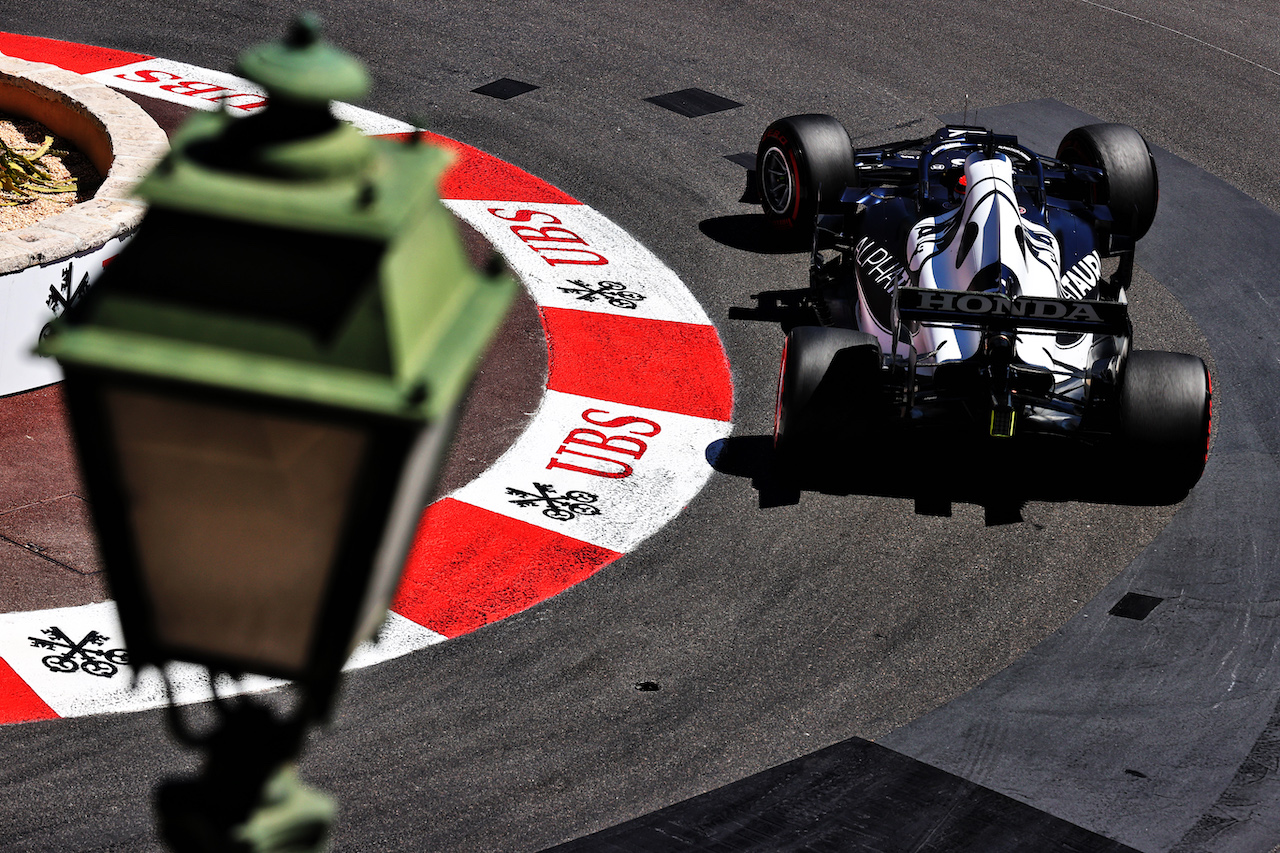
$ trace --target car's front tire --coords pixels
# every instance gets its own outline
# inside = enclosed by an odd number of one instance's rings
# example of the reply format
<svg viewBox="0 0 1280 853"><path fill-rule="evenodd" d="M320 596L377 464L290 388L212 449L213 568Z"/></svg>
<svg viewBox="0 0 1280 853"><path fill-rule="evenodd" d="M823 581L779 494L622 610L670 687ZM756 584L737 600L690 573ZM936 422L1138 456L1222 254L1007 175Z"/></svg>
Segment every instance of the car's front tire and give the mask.
<svg viewBox="0 0 1280 853"><path fill-rule="evenodd" d="M850 139L844 126L832 116L820 114L805 114L780 119L769 125L762 137L757 150L756 169L757 188L765 216L774 226L784 230L806 230L812 228L816 214L838 203L844 189L856 181L856 172Z"/></svg>

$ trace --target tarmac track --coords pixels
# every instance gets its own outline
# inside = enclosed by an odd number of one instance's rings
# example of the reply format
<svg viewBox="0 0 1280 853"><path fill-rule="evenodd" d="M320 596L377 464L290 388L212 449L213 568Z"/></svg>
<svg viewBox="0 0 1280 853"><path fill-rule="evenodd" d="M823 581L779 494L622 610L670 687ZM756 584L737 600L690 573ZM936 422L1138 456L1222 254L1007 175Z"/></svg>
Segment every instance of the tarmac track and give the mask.
<svg viewBox="0 0 1280 853"><path fill-rule="evenodd" d="M429 128L487 150L558 185L622 225L679 273L718 324L735 377L735 436L715 459L720 473L677 521L585 583L521 615L351 678L333 726L315 736L302 770L342 800L339 850L536 850L620 823L853 737L873 740L1140 850L1269 850L1280 842L1280 797L1273 775L1280 679L1276 679L1275 396L1280 349L1270 313L1278 303L1280 168L1272 153L1280 79L1279 13L1265 3L957 3L864 3L831 9L796 3L510 4L319 3L332 39L367 59L377 81L368 107L392 116L421 115ZM761 509L751 479L762 463L757 437L768 433L780 336L776 325L725 320L753 291L803 282L805 257L763 236L750 208L737 204L744 173L725 157L750 150L771 118L808 111L835 113L862 145L925 133L966 106L970 116L1051 150L1063 131L1092 117L1134 124L1161 150L1162 212L1138 256L1145 273L1134 293L1142 346L1207 353L1215 366L1215 449L1205 479L1181 508L1031 499L1018 523L987 527L982 507L958 502L950 519L917 515L906 497L805 493L798 506ZM153 847L147 790L159 776L191 764L167 739L158 713L21 725L0 730L0 838L21 850L145 850ZM235 0L207 7L71 1L6 8L4 28L228 69L237 50L284 31L287 15ZM642 100L694 86L743 106L691 119ZM1146 620L1107 615L1128 591L1162 599ZM507 101L470 90L504 76L542 87ZM1081 475L1046 462L1050 477Z"/></svg>

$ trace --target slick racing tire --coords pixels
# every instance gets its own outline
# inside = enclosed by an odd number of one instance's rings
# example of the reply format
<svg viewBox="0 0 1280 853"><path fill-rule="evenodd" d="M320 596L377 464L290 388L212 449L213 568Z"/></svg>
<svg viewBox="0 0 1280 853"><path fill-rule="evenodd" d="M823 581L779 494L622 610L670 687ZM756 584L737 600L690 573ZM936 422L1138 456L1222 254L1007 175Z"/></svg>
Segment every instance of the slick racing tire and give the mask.
<svg viewBox="0 0 1280 853"><path fill-rule="evenodd" d="M874 335L854 330L802 325L791 330L784 343L776 399L774 434L775 451L780 458L793 460L810 452L826 450L827 439L843 430L850 431L874 411L879 389L880 345Z"/></svg>
<svg viewBox="0 0 1280 853"><path fill-rule="evenodd" d="M1155 218L1158 204L1158 177L1154 159L1145 140L1137 130L1125 124L1104 123L1079 127L1069 132L1058 145L1057 160L1101 169L1105 175L1104 183L1098 187L1092 202L1108 206L1111 212L1114 233L1137 241L1146 234Z"/></svg>
<svg viewBox="0 0 1280 853"><path fill-rule="evenodd" d="M765 216L777 228L790 231L811 229L818 210L829 211L837 205L845 188L856 181L856 172L851 144L845 127L831 115L807 114L779 119L768 126L759 144L756 161L757 188Z"/></svg>
<svg viewBox="0 0 1280 853"><path fill-rule="evenodd" d="M1180 500L1200 478L1207 459L1211 422L1211 379L1203 360L1188 354L1154 351L1133 351L1128 358L1121 379L1119 437L1122 464L1128 468L1129 482L1140 499L1162 503Z"/></svg>

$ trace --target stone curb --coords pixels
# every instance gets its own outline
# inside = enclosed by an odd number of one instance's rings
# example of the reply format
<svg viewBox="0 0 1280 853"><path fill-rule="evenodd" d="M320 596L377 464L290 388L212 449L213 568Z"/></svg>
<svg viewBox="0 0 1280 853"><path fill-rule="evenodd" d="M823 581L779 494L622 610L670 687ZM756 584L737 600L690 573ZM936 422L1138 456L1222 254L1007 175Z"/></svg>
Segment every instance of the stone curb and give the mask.
<svg viewBox="0 0 1280 853"><path fill-rule="evenodd" d="M27 228L0 233L0 275L36 265L48 264L99 246L138 227L146 207L130 194L134 185L157 164L168 150L167 136L152 117L130 99L89 78L48 64L31 62L0 54L0 109L38 120L55 132L72 140L89 158L105 179L93 198Z"/></svg>

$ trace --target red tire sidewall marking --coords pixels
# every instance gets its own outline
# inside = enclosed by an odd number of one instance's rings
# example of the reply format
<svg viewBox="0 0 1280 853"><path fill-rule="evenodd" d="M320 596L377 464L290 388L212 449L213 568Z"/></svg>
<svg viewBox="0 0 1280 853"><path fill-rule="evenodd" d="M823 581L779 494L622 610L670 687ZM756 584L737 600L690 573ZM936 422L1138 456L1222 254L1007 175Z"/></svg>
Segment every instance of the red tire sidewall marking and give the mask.
<svg viewBox="0 0 1280 853"><path fill-rule="evenodd" d="M763 134L762 147L765 140L775 143L778 150L785 159L789 167L792 184L792 190L789 210L784 218L779 218L775 221L779 224L789 228L794 226L798 220L801 204L802 178L793 143L779 130L770 128Z"/></svg>

